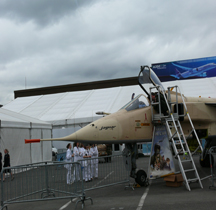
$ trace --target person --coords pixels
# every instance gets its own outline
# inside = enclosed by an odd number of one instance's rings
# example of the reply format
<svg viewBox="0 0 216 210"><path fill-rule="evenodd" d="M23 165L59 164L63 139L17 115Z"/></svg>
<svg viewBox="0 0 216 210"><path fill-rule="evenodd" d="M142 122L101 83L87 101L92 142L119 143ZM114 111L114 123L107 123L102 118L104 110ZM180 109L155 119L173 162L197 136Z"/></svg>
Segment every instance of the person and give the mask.
<svg viewBox="0 0 216 210"><path fill-rule="evenodd" d="M80 143L76 142L74 144L73 152L74 158L74 162L78 162L80 160L80 156L81 152L79 150L79 144ZM76 165L74 172L74 180L72 181L79 181L80 179L79 172L79 168L77 164Z"/></svg>
<svg viewBox="0 0 216 210"><path fill-rule="evenodd" d="M88 182L92 180L91 177L91 160L85 160L84 162L83 160L84 171L83 169L84 173L85 182ZM91 158L92 155L89 149L89 145L87 146L85 146L84 149L83 155L83 159L90 158Z"/></svg>
<svg viewBox="0 0 216 210"><path fill-rule="evenodd" d="M162 115L163 113L165 117L166 116L168 115L168 108L164 97L162 93L152 93L152 102L154 103L159 102L159 98L160 96L161 111ZM159 111L159 104L154 104L156 105L153 105L154 110L159 113L160 109ZM148 97L149 99L150 101L150 97Z"/></svg>
<svg viewBox="0 0 216 210"><path fill-rule="evenodd" d="M83 144L80 144L80 149L79 147L80 155L79 159L81 164L82 169L82 173L83 181L85 181L85 173L84 169L85 165L85 161L83 160L84 158L85 153L85 149Z"/></svg>
<svg viewBox="0 0 216 210"><path fill-rule="evenodd" d="M71 163L72 161L73 156L74 156L71 151L72 146L71 146L70 142L68 145L67 143L66 149L67 147L66 158L66 162ZM72 175L71 172L72 164L66 164L65 167L68 171L67 174L67 184L71 184L73 183L72 179Z"/></svg>
<svg viewBox="0 0 216 210"><path fill-rule="evenodd" d="M108 156L112 155L112 144L106 144L106 148L107 156ZM105 160L105 162L111 162L111 157L106 157Z"/></svg>
<svg viewBox="0 0 216 210"><path fill-rule="evenodd" d="M6 167L10 167L10 159L9 150L7 149L5 149L4 152L5 153L4 158L4 163L3 167L6 168ZM5 169L3 172L3 181L5 181L5 173L10 173L11 175L11 182L14 178L14 177L11 171L11 169Z"/></svg>
<svg viewBox="0 0 216 210"><path fill-rule="evenodd" d="M98 178L98 158L97 160L98 156L98 150L96 145L94 144L93 143L90 149L90 152L92 156L92 158L96 158L94 159L92 159L91 164L91 179L96 178Z"/></svg>

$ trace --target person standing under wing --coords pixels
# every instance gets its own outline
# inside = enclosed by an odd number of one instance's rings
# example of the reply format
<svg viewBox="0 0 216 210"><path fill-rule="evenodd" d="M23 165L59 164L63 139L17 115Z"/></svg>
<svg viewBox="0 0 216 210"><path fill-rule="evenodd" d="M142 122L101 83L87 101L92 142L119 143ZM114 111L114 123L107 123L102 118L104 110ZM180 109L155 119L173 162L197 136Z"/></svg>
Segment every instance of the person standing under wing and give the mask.
<svg viewBox="0 0 216 210"><path fill-rule="evenodd" d="M67 184L71 184L73 183L72 178L71 170L72 166L72 164L66 164L65 167L67 170ZM72 148L70 143L69 143L66 148L67 148L66 157L66 162L71 163L72 163L73 153L72 155L71 148Z"/></svg>
<svg viewBox="0 0 216 210"><path fill-rule="evenodd" d="M92 160L88 160L88 164L87 168L88 178L89 181L92 181L92 173L91 169L92 165ZM87 153L89 158L92 158L92 153L90 149L91 149L89 144L87 147Z"/></svg>
<svg viewBox="0 0 216 210"><path fill-rule="evenodd" d="M83 182L85 179L85 168L86 164L84 160L83 160L85 155L85 151L86 152L83 144L80 144L80 149L79 147L80 155L80 160L82 161L80 161L82 169L81 172L82 170L81 174L82 172Z"/></svg>
<svg viewBox="0 0 216 210"><path fill-rule="evenodd" d="M92 144L92 146L90 150L91 154L92 154L92 158L96 158L94 159L92 159L91 172L92 170L91 174L91 178L93 179L94 178L98 178L98 158L97 160L98 156L98 150L96 145L94 144Z"/></svg>
<svg viewBox="0 0 216 210"><path fill-rule="evenodd" d="M85 182L87 182L91 181L91 160L88 160L84 161L84 170L85 178ZM86 159L89 158L87 159L91 158L90 152L87 145L86 147L85 145L84 157L83 155L84 160L86 157Z"/></svg>
<svg viewBox="0 0 216 210"><path fill-rule="evenodd" d="M74 162L78 162L79 161L81 152L79 150L79 143L77 142L75 142L74 145L73 153L74 157ZM76 163L74 171L74 180L72 181L78 181L80 180L79 171L80 170L78 165Z"/></svg>

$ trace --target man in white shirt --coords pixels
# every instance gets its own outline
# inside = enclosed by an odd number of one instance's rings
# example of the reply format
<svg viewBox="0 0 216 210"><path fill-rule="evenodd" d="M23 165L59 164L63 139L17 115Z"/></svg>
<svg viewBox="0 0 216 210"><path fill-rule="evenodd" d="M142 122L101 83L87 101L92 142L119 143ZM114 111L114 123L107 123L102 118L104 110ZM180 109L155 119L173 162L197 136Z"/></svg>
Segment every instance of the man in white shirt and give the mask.
<svg viewBox="0 0 216 210"><path fill-rule="evenodd" d="M98 150L96 145L94 144L92 144L90 151L92 155L93 160L92 158L91 170L92 174L91 172L91 176L92 180L94 178L98 178Z"/></svg>
<svg viewBox="0 0 216 210"><path fill-rule="evenodd" d="M72 178L71 170L72 166L72 164L66 164L65 167L68 171L67 174L67 184L71 184L73 183ZM69 143L66 148L67 148L66 157L66 162L71 163L72 163L73 153L72 155L71 148L71 144Z"/></svg>

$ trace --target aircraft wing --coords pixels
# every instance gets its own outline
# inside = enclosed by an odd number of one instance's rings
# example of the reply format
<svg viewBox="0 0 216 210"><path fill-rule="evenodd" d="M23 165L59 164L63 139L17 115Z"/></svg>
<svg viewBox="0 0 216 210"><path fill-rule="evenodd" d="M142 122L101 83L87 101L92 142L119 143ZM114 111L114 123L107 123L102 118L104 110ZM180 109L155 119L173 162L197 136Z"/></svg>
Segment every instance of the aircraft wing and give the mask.
<svg viewBox="0 0 216 210"><path fill-rule="evenodd" d="M169 76L173 77L177 79L180 79L180 77L176 75L171 75Z"/></svg>
<svg viewBox="0 0 216 210"><path fill-rule="evenodd" d="M171 76L177 78L175 79L180 79L182 76L180 72L176 69L175 70L176 74L174 75L169 75Z"/></svg>
<svg viewBox="0 0 216 210"><path fill-rule="evenodd" d="M202 72L204 73L198 74L195 76L202 77L206 77L207 76L206 72Z"/></svg>
<svg viewBox="0 0 216 210"><path fill-rule="evenodd" d="M205 105L216 107L216 103L205 103Z"/></svg>
<svg viewBox="0 0 216 210"><path fill-rule="evenodd" d="M174 63L172 63L173 65L181 69L188 71L189 71L193 68L181 66Z"/></svg>

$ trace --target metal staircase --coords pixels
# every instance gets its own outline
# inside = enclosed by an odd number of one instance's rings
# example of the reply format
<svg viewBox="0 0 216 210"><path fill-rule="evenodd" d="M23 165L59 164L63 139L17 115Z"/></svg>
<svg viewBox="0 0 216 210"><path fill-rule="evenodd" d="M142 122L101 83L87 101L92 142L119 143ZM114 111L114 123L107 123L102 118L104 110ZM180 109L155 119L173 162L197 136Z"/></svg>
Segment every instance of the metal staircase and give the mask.
<svg viewBox="0 0 216 210"><path fill-rule="evenodd" d="M166 125L168 136L169 142L170 140L175 155L174 156L178 161L180 170L183 177L186 188L191 191L190 184L195 182L199 184L202 189L203 187L200 178L193 159L192 155L200 148L201 152L203 150L199 139L189 114L183 97L178 87L179 86L169 87L167 92L166 92L158 86L150 88L150 96L152 111L152 121L156 126L158 123ZM187 137L185 137L180 121L187 117L191 127L191 131L189 133ZM192 136L196 138L199 146L192 154L187 143L187 139ZM157 94L157 100L152 99L152 94L154 90L154 94ZM164 107L164 103L167 107L166 113L161 105L161 103ZM179 97L181 99L180 108L178 101ZM190 168L188 168L188 163L190 163ZM176 91L171 92L175 88ZM155 111L155 107L157 107L157 111Z"/></svg>

